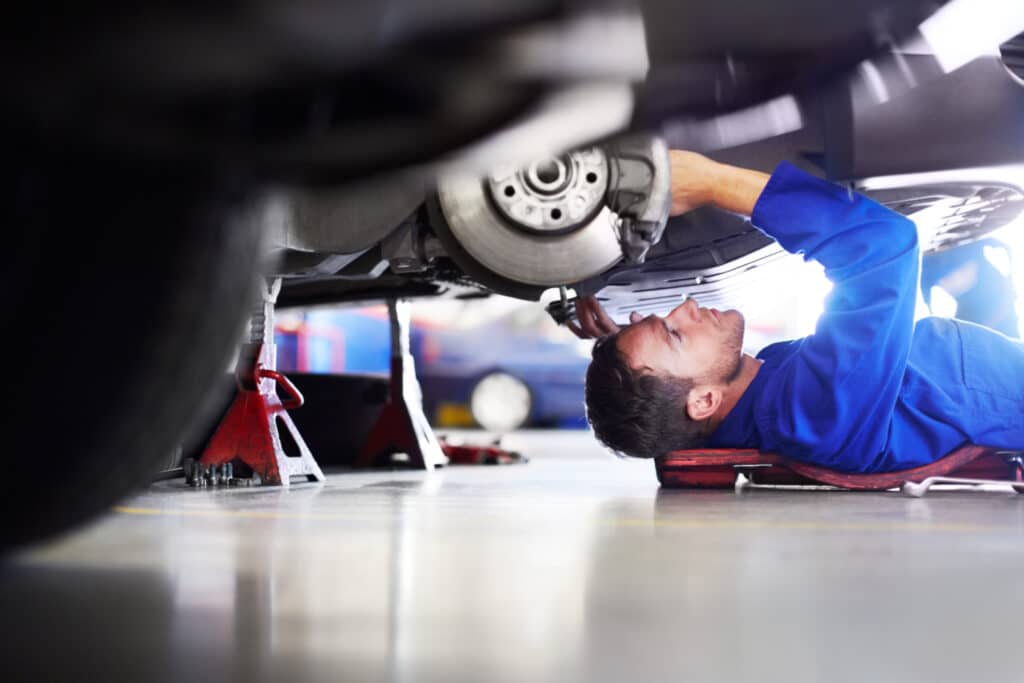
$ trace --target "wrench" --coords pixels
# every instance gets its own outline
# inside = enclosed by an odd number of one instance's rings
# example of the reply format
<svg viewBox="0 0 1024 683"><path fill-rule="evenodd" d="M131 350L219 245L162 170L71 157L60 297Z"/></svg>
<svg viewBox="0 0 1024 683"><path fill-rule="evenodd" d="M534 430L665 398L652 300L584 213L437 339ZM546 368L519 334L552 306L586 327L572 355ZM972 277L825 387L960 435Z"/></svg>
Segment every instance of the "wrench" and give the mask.
<svg viewBox="0 0 1024 683"><path fill-rule="evenodd" d="M1016 481L958 478L954 477L934 476L925 479L919 483L908 481L904 482L901 490L904 495L917 498L924 496L931 487L936 484L948 484L978 486L987 485L1010 485L1018 493L1024 494L1024 481Z"/></svg>

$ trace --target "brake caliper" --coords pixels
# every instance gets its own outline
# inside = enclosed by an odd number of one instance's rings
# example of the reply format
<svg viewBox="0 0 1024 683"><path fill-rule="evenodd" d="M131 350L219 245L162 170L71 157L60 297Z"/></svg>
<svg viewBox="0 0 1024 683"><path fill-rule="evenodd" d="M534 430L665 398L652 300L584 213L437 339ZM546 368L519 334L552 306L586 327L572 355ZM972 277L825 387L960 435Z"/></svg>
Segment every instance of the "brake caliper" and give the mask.
<svg viewBox="0 0 1024 683"><path fill-rule="evenodd" d="M619 217L619 242L623 257L630 264L642 264L649 249L660 240L666 224L671 206L670 173L668 150L663 139L652 136L630 136L613 140L605 146L610 168L606 203Z"/></svg>

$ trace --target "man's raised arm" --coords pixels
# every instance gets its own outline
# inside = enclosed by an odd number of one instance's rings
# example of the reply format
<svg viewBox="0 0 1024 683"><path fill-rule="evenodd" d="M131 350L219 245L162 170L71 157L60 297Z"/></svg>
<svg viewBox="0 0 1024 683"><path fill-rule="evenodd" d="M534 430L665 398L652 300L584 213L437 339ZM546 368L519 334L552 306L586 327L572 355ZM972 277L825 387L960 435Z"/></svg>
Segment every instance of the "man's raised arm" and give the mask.
<svg viewBox="0 0 1024 683"><path fill-rule="evenodd" d="M670 150L671 193L672 197L671 215L678 215L709 204L726 211L747 216L751 215L758 199L769 180L770 175L757 171L718 163L700 154L682 150ZM616 333L619 329L593 296L580 298L575 305L578 324L570 321L567 326L579 338L596 338Z"/></svg>
<svg viewBox="0 0 1024 683"><path fill-rule="evenodd" d="M730 212L748 216L752 214L757 201L770 179L770 175L757 171L718 163L700 154L681 150L670 150L672 215L678 215L707 204Z"/></svg>
<svg viewBox="0 0 1024 683"><path fill-rule="evenodd" d="M919 259L916 227L910 220L861 195L807 174L784 162L776 169L753 209L752 223L790 251L821 263L834 286L813 334L799 342L798 352L785 359L786 369L774 372L772 385L763 387L765 398L758 425L767 439L787 448L787 454L839 469L855 472L869 466L886 441L889 421L900 390L913 334Z"/></svg>

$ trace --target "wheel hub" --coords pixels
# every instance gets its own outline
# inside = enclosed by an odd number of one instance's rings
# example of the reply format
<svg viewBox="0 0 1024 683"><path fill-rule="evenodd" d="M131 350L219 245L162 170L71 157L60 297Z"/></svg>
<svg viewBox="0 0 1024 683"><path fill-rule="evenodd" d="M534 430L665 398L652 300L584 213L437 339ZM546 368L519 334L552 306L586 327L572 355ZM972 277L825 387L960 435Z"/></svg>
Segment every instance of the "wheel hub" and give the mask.
<svg viewBox="0 0 1024 683"><path fill-rule="evenodd" d="M501 168L489 176L486 182L487 190L499 213L516 228L533 234L548 235L562 234L579 228L591 220L601 207L608 183L608 162L604 153L596 147L540 160L523 169Z"/></svg>
<svg viewBox="0 0 1024 683"><path fill-rule="evenodd" d="M624 136L598 146L544 157L520 169L510 165L496 169L486 177L456 172L439 177L436 191L442 219L436 230L458 246L451 251L454 260L463 259L463 269L479 269L521 285L548 287L584 282L625 258L640 260L661 235L670 209L669 157L665 141L653 136Z"/></svg>

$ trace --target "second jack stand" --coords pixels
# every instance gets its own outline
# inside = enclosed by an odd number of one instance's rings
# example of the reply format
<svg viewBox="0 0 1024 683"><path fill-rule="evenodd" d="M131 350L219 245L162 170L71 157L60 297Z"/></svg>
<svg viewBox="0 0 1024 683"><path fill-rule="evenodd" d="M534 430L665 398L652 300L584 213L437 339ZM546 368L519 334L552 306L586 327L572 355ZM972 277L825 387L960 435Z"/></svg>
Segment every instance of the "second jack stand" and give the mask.
<svg viewBox="0 0 1024 683"><path fill-rule="evenodd" d="M234 483L233 479L224 482L222 473L230 469L224 467L237 458L252 469L263 484L289 486L291 476L306 476L309 481L324 481L323 474L287 411L302 406L303 396L288 379L276 371L276 347L274 343L274 307L280 288L280 279L267 283L262 292L262 305L252 315L250 343L242 346L236 370L237 396L198 461L192 468L191 484L202 485L208 480L212 483ZM286 455L281 440L280 426L287 429L299 452L298 457ZM276 392L278 383L291 397L283 403Z"/></svg>
<svg viewBox="0 0 1024 683"><path fill-rule="evenodd" d="M394 453L405 453L408 457L408 463L414 467L428 470L445 465L448 461L423 411L421 390L416 376L414 362L410 349L410 317L408 301L388 300L388 308L391 338L390 380L388 399L355 463L356 467L369 467L382 463L382 458Z"/></svg>

